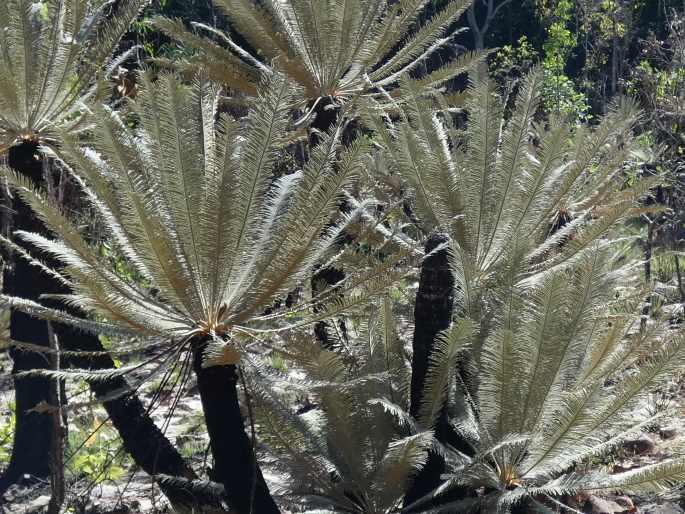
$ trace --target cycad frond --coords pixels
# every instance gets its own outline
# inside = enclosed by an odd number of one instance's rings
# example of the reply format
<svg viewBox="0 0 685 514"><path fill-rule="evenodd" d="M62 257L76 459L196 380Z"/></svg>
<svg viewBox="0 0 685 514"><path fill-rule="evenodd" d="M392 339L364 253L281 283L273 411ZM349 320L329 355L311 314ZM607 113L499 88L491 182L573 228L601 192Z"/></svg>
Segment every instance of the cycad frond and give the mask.
<svg viewBox="0 0 685 514"><path fill-rule="evenodd" d="M685 462L684 458L678 458L611 475L597 473L581 474L571 474L560 477L542 487L533 489L531 493L553 494L555 495L572 494L578 491L583 491L601 493L610 493L618 491L637 494L648 492L663 492L673 488L673 486L682 482L685 475Z"/></svg>
<svg viewBox="0 0 685 514"><path fill-rule="evenodd" d="M23 241L57 258L65 267L59 272L73 284L73 294L65 299L102 318L109 332L137 332L141 337L162 336L176 341L199 335L244 339L244 335L273 327L280 315L260 316L280 295L292 289L318 262L328 258L327 250L340 226L326 227L337 210L337 202L345 186L355 177L359 162L361 142L341 152L338 127L315 148L304 170L274 181L272 168L291 119L287 108L294 91L279 74L263 85L264 94L256 99L249 115L242 123L216 113L221 92L201 77L188 88L172 75L163 75L154 82L142 74L140 92L132 107L140 122L136 128L129 128L116 112L99 107L90 147L81 147L67 134L59 156L72 170L124 256L145 279L146 285L130 282L110 270L66 216L24 178L5 168L5 174L11 185L58 238L53 240L37 234L21 233ZM49 317L60 316L56 311L40 310L7 298L15 306ZM312 312L297 307L302 324ZM70 317L64 321L81 323Z"/></svg>
<svg viewBox="0 0 685 514"><path fill-rule="evenodd" d="M299 382L307 385L314 407L303 414L293 414L288 408L288 388L279 385L278 373L263 366L249 368L260 377L258 382L271 384L269 392L263 391L258 395L255 410L262 437L278 456L276 464L289 474L288 488L282 492L292 496L303 496L331 511L372 514L396 512L409 481L425 462L430 448L435 444L432 431L421 428L406 412L404 407L408 402L408 389L394 386L399 367L406 368L403 348L391 333L397 328L386 325L392 321L390 300L386 299L376 303L368 317L363 317L358 330L352 327L348 337L349 345L343 354L324 349L304 335L293 334L294 339L287 340L283 355L292 371L303 377ZM379 312L388 319L380 323L381 335L376 332L375 315ZM382 398L392 395L398 403Z"/></svg>
<svg viewBox="0 0 685 514"><path fill-rule="evenodd" d="M303 88L305 99L310 105L318 99L330 97L341 103L364 92L378 95L384 89L395 87L402 76L414 71L423 62L446 45L457 32L445 34L449 28L471 4L466 0L451 0L436 14L419 27L414 27L427 2L413 0L390 5L386 1L346 0L271 0L257 5L248 0L214 0L233 26L258 53L259 59L237 45L228 34L201 26L196 27L206 31L219 41L206 40L177 21L157 18L155 25L167 34L199 52L198 56L191 59L189 65L205 66L212 78L247 94L254 95L253 77L255 71L270 73L277 69ZM469 53L462 56L422 79L424 90L438 87L451 78L466 71L485 57L486 53ZM221 59L222 65L207 63L204 56L209 54ZM227 56L218 43L226 44L231 54Z"/></svg>
<svg viewBox="0 0 685 514"><path fill-rule="evenodd" d="M91 98L96 91L97 80L111 71L111 57L125 31L147 3L147 0L127 0L120 2L115 15L107 16L103 9L93 10L89 2L82 0L52 0L47 3L44 16L39 5L29 0L7 0L0 9L0 128L0 148L17 144L24 140L39 141L45 143L53 142L58 129L77 132L83 129L84 113L82 102Z"/></svg>
<svg viewBox="0 0 685 514"><path fill-rule="evenodd" d="M435 421L447 398L450 385L459 355L463 352L474 335L475 324L470 319L460 319L438 339L432 353L429 357L430 363L424 386L424 401L419 414L419 419L424 426L431 426Z"/></svg>
<svg viewBox="0 0 685 514"><path fill-rule="evenodd" d="M455 126L450 113L444 110L445 100L438 95L421 99L421 88L416 81L404 80L402 86L404 101L401 106L399 121L391 122L382 110L376 112L369 103L365 116L378 135L390 173L396 173L406 181L415 199L417 215L427 230L444 230L452 236L452 251L460 294L469 296L465 309L473 309L486 284L517 283L522 287L542 279L546 273L565 268L592 251L593 246L625 219L639 214L637 200L659 181L658 177L629 184L621 177L625 168L635 166L629 150L635 144L631 131L638 115L630 102L619 103L594 130L580 126L569 141L570 128L564 123L553 119L546 129L535 123L539 102L539 72L534 71L522 80L511 116L504 118L504 104L489 80L481 77L469 87L464 110L469 116L464 130ZM560 214L573 220L550 237L555 220Z"/></svg>

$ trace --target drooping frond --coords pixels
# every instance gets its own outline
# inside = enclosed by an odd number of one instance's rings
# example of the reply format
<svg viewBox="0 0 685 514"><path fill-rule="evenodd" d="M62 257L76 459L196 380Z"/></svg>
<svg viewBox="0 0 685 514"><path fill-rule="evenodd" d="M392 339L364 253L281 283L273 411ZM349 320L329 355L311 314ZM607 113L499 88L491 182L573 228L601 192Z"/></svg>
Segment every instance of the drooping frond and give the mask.
<svg viewBox="0 0 685 514"><path fill-rule="evenodd" d="M618 491L636 494L648 492L662 492L670 489L675 485L681 483L685 474L685 462L682 458L672 459L623 472L610 475L602 473L574 474L564 475L530 492L534 494L538 493L559 495L570 494L581 491L599 493L610 493Z"/></svg>
<svg viewBox="0 0 685 514"><path fill-rule="evenodd" d="M449 329L439 337L432 352L429 357L429 369L425 381L423 396L424 400L419 415L419 419L424 426L431 426L435 421L447 398L449 388L454 377L453 375L456 370L458 357L467 347L474 334L475 325L470 319L460 319Z"/></svg>

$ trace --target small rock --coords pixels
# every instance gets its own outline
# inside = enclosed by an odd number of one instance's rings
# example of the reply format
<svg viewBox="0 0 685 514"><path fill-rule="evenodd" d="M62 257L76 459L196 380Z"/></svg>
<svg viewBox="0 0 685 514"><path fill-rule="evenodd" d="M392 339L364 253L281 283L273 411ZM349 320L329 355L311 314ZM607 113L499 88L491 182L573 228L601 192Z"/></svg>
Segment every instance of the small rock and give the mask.
<svg viewBox="0 0 685 514"><path fill-rule="evenodd" d="M667 426L669 427L664 427L660 428L659 433L660 437L663 439L670 439L674 437L677 433L677 428L673 426Z"/></svg>
<svg viewBox="0 0 685 514"><path fill-rule="evenodd" d="M671 502L667 502L662 504L652 504L644 505L640 506L640 514L685 514L684 510L676 504Z"/></svg>
<svg viewBox="0 0 685 514"><path fill-rule="evenodd" d="M654 441L646 434L642 434L632 439L627 439L624 443L624 448L636 454L644 454L653 453L656 448Z"/></svg>
<svg viewBox="0 0 685 514"><path fill-rule="evenodd" d="M634 507L632 511L627 507L622 505L615 501L605 499L592 495L587 499L584 509L592 514L627 514L631 512L635 512Z"/></svg>

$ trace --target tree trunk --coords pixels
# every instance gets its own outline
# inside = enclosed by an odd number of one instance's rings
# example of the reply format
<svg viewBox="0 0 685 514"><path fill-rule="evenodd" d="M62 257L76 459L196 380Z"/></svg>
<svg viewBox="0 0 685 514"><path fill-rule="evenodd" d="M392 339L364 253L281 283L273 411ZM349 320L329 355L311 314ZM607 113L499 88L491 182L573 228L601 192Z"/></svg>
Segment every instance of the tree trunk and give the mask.
<svg viewBox="0 0 685 514"><path fill-rule="evenodd" d="M0 480L0 494L26 474L45 479L50 475L49 465L52 425L50 416L28 411L41 402L50 403L50 381L43 378L14 378L16 413L16 423L14 437L14 445L9 465ZM45 277L23 259L17 259L11 269L5 266L3 286L5 293L37 301L41 293L45 292L44 285ZM49 347L47 323L20 312L13 311L10 316L10 336L13 340ZM42 180L43 170L36 143L26 142L8 149L8 165L37 183ZM36 232L44 232L44 228L27 205L15 196L11 203L13 228ZM49 359L44 355L10 348L9 353L13 361L12 375L31 369L46 369L50 367Z"/></svg>
<svg viewBox="0 0 685 514"><path fill-rule="evenodd" d="M649 219L648 223L647 236L643 246L644 256L644 268L645 282L650 291L642 310L641 331L645 330L651 310L652 296L651 286L652 288L652 269L651 265L653 245L655 220Z"/></svg>
<svg viewBox="0 0 685 514"><path fill-rule="evenodd" d="M469 8L467 12L467 18L473 39L473 47L475 51L480 51L484 49L484 35L478 23L476 16L476 8L475 3L472 3Z"/></svg>
<svg viewBox="0 0 685 514"><path fill-rule="evenodd" d="M674 254L674 260L676 272L678 287L680 295L681 302L681 306L685 309L685 290L683 283L682 272L680 266L679 255ZM685 310L683 311L683 317L685 317Z"/></svg>
<svg viewBox="0 0 685 514"><path fill-rule="evenodd" d="M138 466L151 476L166 475L190 479L198 479L197 475L181 456L164 434L153 421L139 397L132 392L102 403L113 425L122 439L124 448L132 457ZM196 508L195 512L205 512L197 508L213 511L221 510L218 499L208 496L197 496L179 486L159 483L160 488L173 506L192 506ZM72 336L70 350L91 351L104 351L102 345L97 336L86 334L75 334L71 328L63 325L56 325L55 330L63 337ZM113 369L115 365L111 357L107 355L91 356L70 357L69 364L74 367L88 369ZM122 377L116 377L105 382L95 382L89 385L97 398L104 398L116 391L128 389L127 381Z"/></svg>
<svg viewBox="0 0 685 514"><path fill-rule="evenodd" d="M51 445L52 453L50 460L51 472L50 480L51 486L51 496L48 508L47 514L60 514L65 498L64 459L65 443L67 434L64 413L62 409L63 390L64 382L60 380L54 380L51 385L50 403L56 410L50 413L53 428ZM49 324L48 328L50 347L55 353L51 355L51 369L58 372L61 368L61 364L59 340Z"/></svg>
<svg viewBox="0 0 685 514"><path fill-rule="evenodd" d="M214 466L209 479L223 484L230 507L240 514L276 514L280 512L270 493L257 461L253 443L246 433L238 397L238 371L235 365L216 366L202 368L202 354L207 344L207 340L196 340L192 342L193 364L210 441L210 445L214 462Z"/></svg>
<svg viewBox="0 0 685 514"><path fill-rule="evenodd" d="M312 296L314 296L345 278L345 273L333 267L325 267L314 272L311 280ZM317 341L325 348L330 350L335 347L335 339L331 333L334 329L331 325L336 320L327 321L324 320L314 323L314 334ZM345 337L346 333L346 327L343 319L338 320L338 326L341 334ZM314 313L318 312L319 308L314 306ZM337 293L339 297L342 293Z"/></svg>
<svg viewBox="0 0 685 514"><path fill-rule="evenodd" d="M413 340L412 370L410 400L410 414L417 418L423 401L423 390L429 363L429 357L433 349L436 337L442 331L450 326L454 305L454 278L449 265L446 249L441 249L425 259L422 265L414 312L415 326ZM445 472L445 462L443 457L434 452L430 452L427 463L417 474L404 500L405 507L437 488L442 482L440 475ZM446 406L441 412L434 427L436 439L442 443L448 444L465 453L472 454L472 448L450 427ZM425 253L428 254L440 245L449 241L445 234L431 234L425 246Z"/></svg>

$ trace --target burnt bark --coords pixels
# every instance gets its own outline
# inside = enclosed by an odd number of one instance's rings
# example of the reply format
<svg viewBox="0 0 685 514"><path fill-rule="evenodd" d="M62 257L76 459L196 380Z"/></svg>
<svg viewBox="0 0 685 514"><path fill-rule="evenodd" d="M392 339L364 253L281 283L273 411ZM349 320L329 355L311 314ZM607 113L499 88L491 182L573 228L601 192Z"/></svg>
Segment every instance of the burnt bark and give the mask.
<svg viewBox="0 0 685 514"><path fill-rule="evenodd" d="M45 479L50 475L49 460L51 449L52 422L50 416L29 410L42 402L50 403L50 384L47 378L16 378L17 373L33 369L48 369L51 363L45 355L10 348L9 352L13 365L16 412L16 420L13 449L9 464L0 481L0 493L26 474ZM6 294L23 297L35 301L44 291L44 276L23 260L18 259L11 268L5 264L3 282L3 287ZM13 311L10 316L10 337L17 341L35 344L48 348L49 344L47 323L20 312ZM8 165L18 172L38 183L42 180L43 170L36 142L26 142L8 149ZM14 229L44 232L44 228L27 205L15 196L10 205Z"/></svg>
<svg viewBox="0 0 685 514"><path fill-rule="evenodd" d="M680 265L679 255L673 254L674 261L679 292L680 293L681 305L685 308L685 289L683 284L683 280L682 273Z"/></svg>
<svg viewBox="0 0 685 514"><path fill-rule="evenodd" d="M155 423L139 397L132 391L102 403L110 420L122 439L124 448L132 457L138 466L151 476L160 475L175 476L192 480L199 478ZM218 499L210 496L198 496L180 486L159 482L160 489L174 506L184 505L215 510L221 508ZM62 325L56 325L56 331L63 338L71 336L70 350L78 350L86 352L100 352L104 349L98 337L88 334L75 334L72 328ZM113 369L115 364L109 355L88 356L85 352L82 356L69 358L69 364L73 367L88 369ZM130 389L125 377L116 377L104 382L95 382L89 385L97 398L104 398L117 391L125 391ZM71 314L83 314L71 310Z"/></svg>
<svg viewBox="0 0 685 514"><path fill-rule="evenodd" d="M440 249L423 260L414 311L415 327L412 344L413 348L410 399L410 414L417 418L423 401L423 393L430 355L433 350L437 334L450 326L454 305L454 278L450 268L446 249ZM445 462L443 457L431 450L426 464L416 475L412 485L405 496L405 506L409 505L436 489L442 482L440 477L445 471ZM472 455L474 450L450 427L446 405L444 406L434 426L435 436L438 441L452 446L464 453ZM448 241L447 235L434 233L429 238L425 246L426 256L440 245ZM450 496L450 501L457 498Z"/></svg>
<svg viewBox="0 0 685 514"><path fill-rule="evenodd" d="M215 366L202 368L202 354L207 344L207 340L196 340L192 342L193 366L196 376L207 428L214 465L209 478L224 485L229 506L239 514L276 514L280 512L268 489L257 460L253 443L246 433L238 395L238 368L234 365Z"/></svg>
<svg viewBox="0 0 685 514"><path fill-rule="evenodd" d="M47 514L59 514L62 508L65 497L64 457L65 443L67 439L66 420L65 414L62 410L62 400L64 396L63 381L58 380L52 382L51 387L50 404L57 408L50 414L53 426L51 443L52 453L50 460L51 472L50 480L51 486L51 497L48 507ZM59 351L59 338L49 329L50 348L55 352L51 357L51 369L58 372L61 368L61 357Z"/></svg>
<svg viewBox="0 0 685 514"><path fill-rule="evenodd" d="M311 280L312 294L313 296L332 286L345 278L345 273L342 271L333 267L324 267L314 272ZM317 341L325 348L330 350L335 347L335 338L331 336L331 331L335 328L331 326L336 320L327 321L323 320L314 323L314 334ZM344 338L346 334L346 326L343 319L337 320L340 331ZM319 312L319 308L314 306L314 313ZM338 297L343 295L337 292Z"/></svg>
<svg viewBox="0 0 685 514"><path fill-rule="evenodd" d="M652 277L652 256L654 243L655 221L651 219L648 219L648 226L646 239L643 243L644 261L644 268L645 282L649 288L651 287ZM651 291L645 300L642 312L641 326L640 330L644 332L651 310L652 296Z"/></svg>

